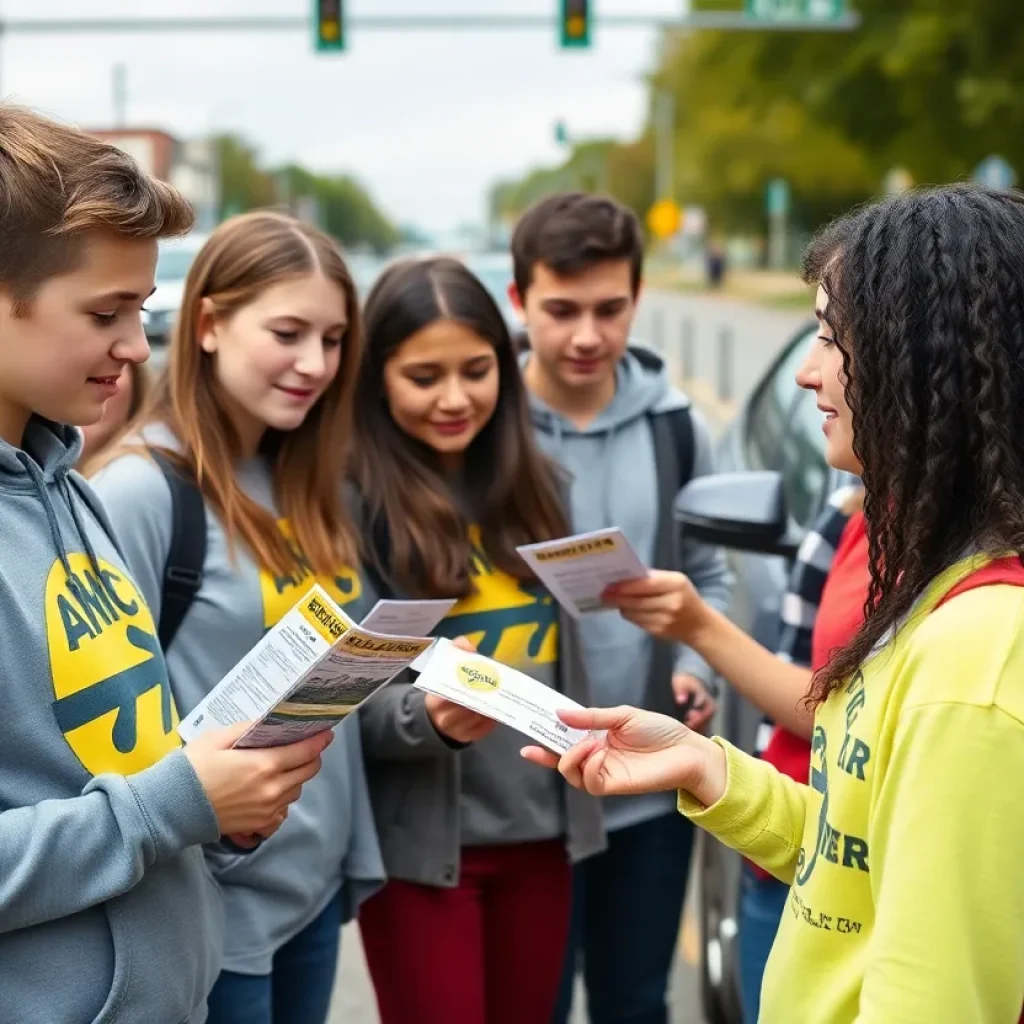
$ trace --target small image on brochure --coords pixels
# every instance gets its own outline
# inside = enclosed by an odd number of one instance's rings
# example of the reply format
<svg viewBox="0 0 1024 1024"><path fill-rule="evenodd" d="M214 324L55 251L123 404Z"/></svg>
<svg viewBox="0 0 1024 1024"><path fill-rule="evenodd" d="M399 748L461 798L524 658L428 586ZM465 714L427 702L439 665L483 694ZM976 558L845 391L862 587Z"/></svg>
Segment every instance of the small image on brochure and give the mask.
<svg viewBox="0 0 1024 1024"><path fill-rule="evenodd" d="M396 636L373 631L354 623L320 586L314 586L259 642L179 725L179 734L188 742L209 730L249 721L255 724L235 745L244 748L277 746L292 743L335 726L363 702L426 651L434 641L428 637Z"/></svg>

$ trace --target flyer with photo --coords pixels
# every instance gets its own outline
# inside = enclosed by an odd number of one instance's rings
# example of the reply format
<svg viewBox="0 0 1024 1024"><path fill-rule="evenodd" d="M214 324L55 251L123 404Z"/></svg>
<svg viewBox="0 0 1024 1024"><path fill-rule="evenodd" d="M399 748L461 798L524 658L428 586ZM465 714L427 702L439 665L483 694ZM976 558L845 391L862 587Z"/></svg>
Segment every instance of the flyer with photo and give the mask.
<svg viewBox="0 0 1024 1024"><path fill-rule="evenodd" d="M566 696L523 673L478 654L463 651L446 639L440 639L435 644L414 685L513 728L555 753L562 754L588 735L587 731L570 728L557 717L558 710L578 709L582 706Z"/></svg>
<svg viewBox="0 0 1024 1024"><path fill-rule="evenodd" d="M516 549L551 594L574 618L607 611L601 600L602 593L609 585L645 577L649 572L619 528L610 528L546 542L522 546Z"/></svg>
<svg viewBox="0 0 1024 1024"><path fill-rule="evenodd" d="M431 638L385 634L358 625L316 584L259 642L179 725L179 733L187 743L208 730L248 721L254 724L236 745L245 748L277 746L292 743L335 726L364 701L427 650L433 642Z"/></svg>

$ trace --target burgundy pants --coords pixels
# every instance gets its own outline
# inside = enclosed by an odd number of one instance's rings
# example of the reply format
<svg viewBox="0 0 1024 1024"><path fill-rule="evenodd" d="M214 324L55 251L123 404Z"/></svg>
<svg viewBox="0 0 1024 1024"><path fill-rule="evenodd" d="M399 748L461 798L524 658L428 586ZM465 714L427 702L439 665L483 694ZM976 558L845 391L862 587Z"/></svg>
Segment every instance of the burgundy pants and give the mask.
<svg viewBox="0 0 1024 1024"><path fill-rule="evenodd" d="M462 874L457 888L447 889L394 880L360 909L360 927L369 969L377 995L381 1024L549 1024L555 1004L565 955L570 916L571 878L563 841L462 849Z"/></svg>

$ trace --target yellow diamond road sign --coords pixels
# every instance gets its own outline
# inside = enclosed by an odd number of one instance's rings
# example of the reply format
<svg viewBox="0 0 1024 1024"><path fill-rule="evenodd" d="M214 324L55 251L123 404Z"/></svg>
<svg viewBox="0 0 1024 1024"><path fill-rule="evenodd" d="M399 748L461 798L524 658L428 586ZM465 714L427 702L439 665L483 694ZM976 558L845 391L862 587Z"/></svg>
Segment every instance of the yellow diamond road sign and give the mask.
<svg viewBox="0 0 1024 1024"><path fill-rule="evenodd" d="M661 239L670 238L678 232L682 224L682 215L680 207L673 199L662 199L655 203L648 212L647 223L648 227L655 236Z"/></svg>

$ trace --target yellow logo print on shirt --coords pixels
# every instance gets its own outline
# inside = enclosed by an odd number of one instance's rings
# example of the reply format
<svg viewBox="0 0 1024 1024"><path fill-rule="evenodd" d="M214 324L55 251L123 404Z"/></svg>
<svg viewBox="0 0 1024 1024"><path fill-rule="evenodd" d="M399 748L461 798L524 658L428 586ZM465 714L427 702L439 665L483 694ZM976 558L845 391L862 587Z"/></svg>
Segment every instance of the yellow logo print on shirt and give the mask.
<svg viewBox="0 0 1024 1024"><path fill-rule="evenodd" d="M503 664L529 672L530 665L551 664L558 659L558 609L549 593L538 583L521 583L492 563L482 546L478 528L473 526L470 531L472 554L471 570L476 591L458 602L436 630L436 635L452 638L463 635L473 641L479 653Z"/></svg>
<svg viewBox="0 0 1024 1024"><path fill-rule="evenodd" d="M314 583L319 583L338 604L343 606L359 598L362 594L362 583L357 572L349 568L341 568L334 577L314 577L308 560L297 544L288 519L278 520L278 526L288 542L295 559L295 567L291 574L279 576L262 569L259 574L264 612L264 629L271 629L308 592Z"/></svg>
<svg viewBox="0 0 1024 1024"><path fill-rule="evenodd" d="M179 720L151 613L128 575L100 558L98 574L84 553L69 554L70 578L60 560L55 561L48 575L45 596L45 617L56 719L64 737L86 770L93 775L106 773L131 774L148 768L181 744L176 730Z"/></svg>

